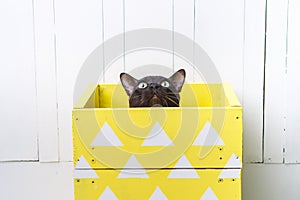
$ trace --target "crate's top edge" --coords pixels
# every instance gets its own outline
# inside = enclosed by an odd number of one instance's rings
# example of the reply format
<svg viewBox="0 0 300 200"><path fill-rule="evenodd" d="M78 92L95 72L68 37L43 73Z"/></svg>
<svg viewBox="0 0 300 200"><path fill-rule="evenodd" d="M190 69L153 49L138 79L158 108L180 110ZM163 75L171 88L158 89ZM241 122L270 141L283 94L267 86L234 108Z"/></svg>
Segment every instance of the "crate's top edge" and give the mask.
<svg viewBox="0 0 300 200"><path fill-rule="evenodd" d="M198 82L187 82L183 84L186 85L227 85L229 84L230 86L230 83L226 82L214 82L210 83ZM98 84L94 83L96 84L90 84L94 86L99 86L103 85L108 86L114 86L122 84L120 83L96 83Z"/></svg>
<svg viewBox="0 0 300 200"><path fill-rule="evenodd" d="M209 110L226 109L233 109L242 110L242 107L240 106L218 106L214 107L205 106L201 107L143 107L129 108L125 107L113 108L73 108L73 111L88 110L86 111L95 110L93 111L100 110L106 111L104 110L126 110L147 111L155 109L160 110L160 109L167 110Z"/></svg>
<svg viewBox="0 0 300 200"><path fill-rule="evenodd" d="M220 106L221 105L217 106L212 105L208 106L180 106L179 108L198 109L207 108L211 109L214 108L232 108L236 107L238 108L242 107L230 83L225 82L223 83L185 83L185 85L198 86L220 86L224 92L225 95L228 101L228 105ZM99 88L106 87L114 87L118 85L120 85L120 83L102 83L98 84L91 84L85 91L78 101L73 105L73 109L146 109L145 107L139 108L117 107L113 107L109 108L107 107L103 108L95 107L86 107L87 103L92 95L96 95L96 93ZM164 109L179 109L176 107L164 107ZM156 109L152 107L151 107L151 109Z"/></svg>

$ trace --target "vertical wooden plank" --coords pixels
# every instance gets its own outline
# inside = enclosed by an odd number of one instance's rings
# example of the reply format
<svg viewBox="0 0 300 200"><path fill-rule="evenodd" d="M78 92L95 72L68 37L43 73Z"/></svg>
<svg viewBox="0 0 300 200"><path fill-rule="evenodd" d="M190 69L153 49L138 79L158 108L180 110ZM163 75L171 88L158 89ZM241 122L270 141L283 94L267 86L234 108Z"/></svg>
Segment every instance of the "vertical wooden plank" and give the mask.
<svg viewBox="0 0 300 200"><path fill-rule="evenodd" d="M74 1L69 0L65 1L55 1L55 14L56 36L57 67L58 109L59 135L59 145L60 161L68 161L72 160L72 113L74 85L81 66L92 51L102 43L102 1L97 0L79 1ZM87 82L90 77L86 77Z"/></svg>
<svg viewBox="0 0 300 200"><path fill-rule="evenodd" d="M105 59L104 65L109 65L111 60L111 52L109 52L110 47L107 46L106 41L115 37L121 34L122 36L121 40L115 43L114 49L121 49L124 53L124 36L123 38L124 32L124 0L103 0L103 24L104 36L103 34L104 42L104 61ZM103 82L110 83L115 83L119 82L119 74L124 71L124 57L122 56L114 61L105 71Z"/></svg>
<svg viewBox="0 0 300 200"><path fill-rule="evenodd" d="M263 68L264 64L263 60L264 52L264 7L262 3L257 1L247 1L245 6L244 1L228 0L230 1L212 0L196 0L195 10L196 14L195 31L195 41L204 49L215 65L223 82L230 82L239 99L243 103L244 109L244 126L250 128L250 133L245 127L244 140L244 144L245 154L244 161L249 162L258 162L262 161L262 122ZM250 105L253 110L246 108ZM252 44L254 40L257 44Z"/></svg>
<svg viewBox="0 0 300 200"><path fill-rule="evenodd" d="M300 71L300 59L299 55L300 49L300 38L299 40L300 32L300 26L299 28L300 20L300 1L291 0L289 1L288 36L288 48L287 71L287 97L286 102L287 106L286 127L286 163L300 163L300 136L299 132L300 128L299 118L300 108L300 81L299 77Z"/></svg>
<svg viewBox="0 0 300 200"><path fill-rule="evenodd" d="M39 146L39 158L40 162L49 162L58 161L59 156L58 147L57 101L56 84L56 69L55 54L54 19L53 0L48 0L46 1L34 1L35 38L36 65L37 87L38 120Z"/></svg>
<svg viewBox="0 0 300 200"><path fill-rule="evenodd" d="M145 28L160 28L165 29L172 30L172 0L163 1L155 0L151 1L145 0L126 0L125 3L125 31L136 29Z"/></svg>
<svg viewBox="0 0 300 200"><path fill-rule="evenodd" d="M264 146L264 161L267 163L282 163L284 158L283 149L285 145L285 135L285 98L286 60L286 46L287 14L288 0L281 0L279 1L268 1L267 6L267 15L266 46L265 82L265 103Z"/></svg>
<svg viewBox="0 0 300 200"><path fill-rule="evenodd" d="M214 63L221 77L223 82L230 82L238 96L240 100L242 100L243 88L243 62L244 18L244 1L231 0L227 1L217 0L196 0L196 6L195 10L196 14L195 33L195 41L203 48Z"/></svg>
<svg viewBox="0 0 300 200"><path fill-rule="evenodd" d="M243 99L244 139L244 161L249 162L263 162L263 103L264 71L265 47L265 16L266 2L259 0L245 0L245 15L244 62L244 72L243 76L244 80L243 95Z"/></svg>
<svg viewBox="0 0 300 200"><path fill-rule="evenodd" d="M23 160L37 160L38 156L37 129L36 125L37 121L36 102L36 88L35 75L34 52L33 14L32 5L32 0L13 0L9 1L0 1L0 25L1 23L0 51L1 57L0 61L1 71L0 75L1 107L1 114L0 119L1 123L0 142L0 161Z"/></svg>
<svg viewBox="0 0 300 200"><path fill-rule="evenodd" d="M179 0L174 0L173 11L174 19L174 32L180 33L189 38L193 41L194 39L194 23L195 19L194 10L194 0L183 1ZM178 56L174 55L174 70L176 71L182 68L184 68L186 72L186 82L192 82L197 81L197 82L201 81L201 80L199 76L195 76L193 66ZM181 47L177 47L176 40L174 40L174 50L176 53L176 49ZM193 46L191 43L190 49L191 47L191 52L194 53L193 50Z"/></svg>
<svg viewBox="0 0 300 200"><path fill-rule="evenodd" d="M172 31L173 27L172 22L172 0L161 1L159 0L148 1L146 0L125 0L125 32L129 31L136 30L144 28L154 28L165 29L170 30L170 44L172 44ZM173 69L173 56L172 51L168 53L156 50L148 50L140 49L140 50L129 55L125 55L125 70L128 72L140 66L149 65L143 71L139 70L132 74L138 78L151 74L158 75L170 75L170 73ZM130 43L135 41L129 41L125 34L125 52L127 46L130 46ZM159 65L163 66L171 70L169 71L163 70Z"/></svg>

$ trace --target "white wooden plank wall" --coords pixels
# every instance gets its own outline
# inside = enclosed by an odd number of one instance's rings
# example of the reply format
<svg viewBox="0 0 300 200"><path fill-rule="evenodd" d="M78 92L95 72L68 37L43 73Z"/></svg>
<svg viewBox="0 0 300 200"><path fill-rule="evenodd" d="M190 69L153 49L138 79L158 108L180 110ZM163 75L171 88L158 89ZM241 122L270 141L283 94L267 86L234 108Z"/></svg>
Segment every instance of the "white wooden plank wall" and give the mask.
<svg viewBox="0 0 300 200"><path fill-rule="evenodd" d="M59 161L59 145L57 103L57 77L56 54L55 28L54 13L54 4L53 0L48 0L46 1L34 1L34 12L35 34L35 49L36 59L37 99L38 113L37 117L38 121L39 145L39 160L42 162L55 162Z"/></svg>
<svg viewBox="0 0 300 200"><path fill-rule="evenodd" d="M218 0L190 0L186 1L174 0L159 1L135 0L114 0L62 1L48 0L43 2L14 0L0 2L2 26L1 37L1 80L0 89L5 92L1 95L2 115L2 127L0 145L0 161L19 160L37 160L44 162L72 161L71 113L73 102L73 91L75 82L82 65L94 49L104 42L117 35L122 36L116 47L126 53L126 46L130 41L126 39L126 32L143 28L159 28L181 33L200 44L214 62L223 80L232 84L244 107L244 153L246 162L283 163L281 162L295 163L299 162L299 126L297 114L300 110L299 101L299 55L299 16L300 4L293 0L268 1L252 0L239 1L235 0L224 1ZM119 82L119 72L130 72L138 66L153 64L168 66L173 71L183 67L187 70L187 82L203 81L188 63L170 53L147 50L142 50L122 56L108 68L104 69L110 60L110 48L104 45L103 50L104 62L98 65L104 72L100 82ZM169 75L166 71L160 72L149 67L144 73L136 72L137 78L150 72L158 74ZM172 43L173 35L171 31L169 39L172 48L176 51L176 43ZM265 41L265 28L268 35Z"/></svg>
<svg viewBox="0 0 300 200"><path fill-rule="evenodd" d="M300 163L300 133L300 122L299 124L300 116L300 81L299 77L300 73L300 58L299 54L300 50L300 38L299 40L300 32L300 2L295 0L289 0L288 32L287 37L288 44L287 55L287 81L286 85L287 91L286 106L287 104L286 127L286 163Z"/></svg>
<svg viewBox="0 0 300 200"><path fill-rule="evenodd" d="M195 16L195 1L193 0L188 0L184 1L178 0L174 0L173 3L173 28L174 32L180 33L189 38L193 41L195 41L195 21L196 23ZM176 71L182 68L183 68L188 72L186 75L186 81L187 83L196 81L199 82L203 82L203 81L200 75L194 70L192 65L175 54L173 59L173 63L174 71ZM174 52L178 52L178 48L180 48L180 46L176 44L177 40L174 39L173 44ZM195 53L193 44L191 44L189 48L194 55Z"/></svg>
<svg viewBox="0 0 300 200"><path fill-rule="evenodd" d="M265 152L264 157L265 163L283 163L285 143L285 126L286 108L285 104L286 94L286 56L287 46L286 42L287 30L287 22L288 0L280 0L278 1L272 1L272 3L268 2L267 9L267 26L266 49L265 82L265 121L264 128L265 126L264 136L265 134L264 146Z"/></svg>
<svg viewBox="0 0 300 200"><path fill-rule="evenodd" d="M104 34L103 36L103 40L106 41L117 36L121 34L120 40L116 43L114 48L119 49L124 51L124 0L103 0L103 30ZM123 56L118 59L114 62L109 65L111 58L108 56L112 54L107 50L112 49L104 44L104 61L105 61L103 66L104 78L101 82L110 83L114 83L119 82L119 74L125 70L124 62L124 58ZM109 66L105 69L104 68L105 66Z"/></svg>
<svg viewBox="0 0 300 200"><path fill-rule="evenodd" d="M72 130L71 115L73 100L73 91L76 78L81 66L87 57L102 41L102 2L98 0L80 1L75 1L68 0L64 1L55 1L55 18L57 63L58 101L59 140L60 160L63 161L68 161L72 160Z"/></svg>
<svg viewBox="0 0 300 200"><path fill-rule="evenodd" d="M172 17L173 9L173 0L167 0L163 1L159 0L155 0L151 1L147 0L125 0L124 18L125 38L125 52L128 51L128 47L131 46L132 41L126 36L126 32L140 29L145 28L151 28L166 29L172 31L173 27ZM131 74L137 78L143 78L147 73L156 74L161 73L150 66L153 65L161 65L173 69L173 57L172 53L164 53L160 51L150 50L142 50L144 49L125 55L125 71L130 72L139 66L149 65L149 67L142 70L133 71ZM168 40L169 40L170 48L172 48L172 35L171 31Z"/></svg>
<svg viewBox="0 0 300 200"><path fill-rule="evenodd" d="M38 160L37 115L37 108L35 70L34 40L33 17L33 7L31 0L14 0L10 1L0 1L0 22L1 26L0 37L0 89L1 93L0 97L1 109L0 124L1 122L0 141L0 161L25 160Z"/></svg>
<svg viewBox="0 0 300 200"><path fill-rule="evenodd" d="M223 81L231 83L244 107L243 117L244 119L244 161L249 162L262 162L263 148L262 144L263 138L262 134L263 124L263 83L264 61L264 46L265 16L265 2L258 0L244 1L197 0L195 7L196 14L195 31L195 40L208 54L212 58Z"/></svg>
<svg viewBox="0 0 300 200"><path fill-rule="evenodd" d="M244 148L244 161L249 162L263 162L263 147L262 143L263 139L263 99L264 91L263 93L264 81L264 63L265 41L265 12L266 2L259 0L245 0L245 8L244 53L243 92L242 101L243 99L243 109L244 117L243 115L244 136L243 140Z"/></svg>

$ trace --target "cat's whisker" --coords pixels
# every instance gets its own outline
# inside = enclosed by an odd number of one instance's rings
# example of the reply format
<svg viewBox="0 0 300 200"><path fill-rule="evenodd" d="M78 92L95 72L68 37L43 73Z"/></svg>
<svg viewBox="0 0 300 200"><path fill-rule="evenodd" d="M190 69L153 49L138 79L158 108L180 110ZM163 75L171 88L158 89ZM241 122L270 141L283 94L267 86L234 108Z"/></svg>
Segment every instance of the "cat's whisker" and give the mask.
<svg viewBox="0 0 300 200"><path fill-rule="evenodd" d="M176 105L179 106L179 104L175 101L167 96L165 97Z"/></svg>
<svg viewBox="0 0 300 200"><path fill-rule="evenodd" d="M165 102L167 107L169 107L168 102L164 99L163 99Z"/></svg>

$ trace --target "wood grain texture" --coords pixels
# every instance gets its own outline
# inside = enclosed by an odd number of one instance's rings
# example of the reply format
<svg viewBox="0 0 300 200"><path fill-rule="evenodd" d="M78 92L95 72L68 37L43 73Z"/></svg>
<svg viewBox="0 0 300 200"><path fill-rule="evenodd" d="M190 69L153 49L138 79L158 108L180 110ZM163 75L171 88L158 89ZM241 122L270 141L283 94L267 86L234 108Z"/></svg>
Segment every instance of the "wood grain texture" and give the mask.
<svg viewBox="0 0 300 200"><path fill-rule="evenodd" d="M34 11L35 33L35 43L36 65L37 86L38 122L39 146L39 160L42 162L56 162L59 160L58 127L57 104L58 106L57 97L57 90L56 57L55 24L53 0L49 0L47 1L34 1Z"/></svg>

